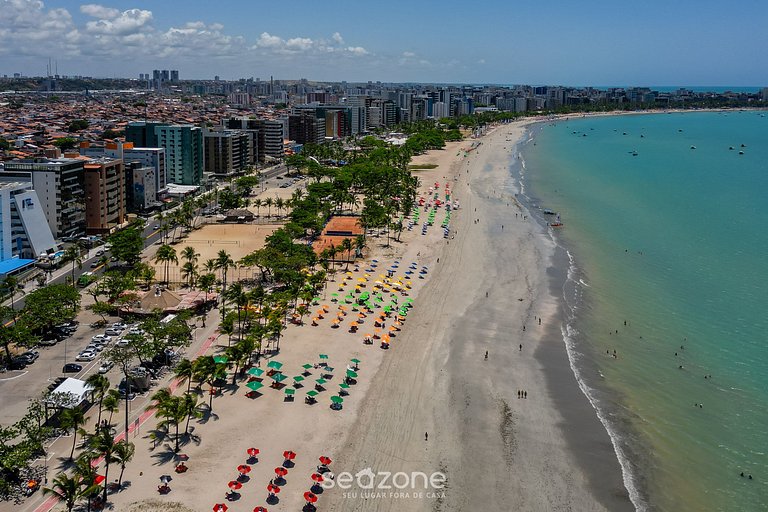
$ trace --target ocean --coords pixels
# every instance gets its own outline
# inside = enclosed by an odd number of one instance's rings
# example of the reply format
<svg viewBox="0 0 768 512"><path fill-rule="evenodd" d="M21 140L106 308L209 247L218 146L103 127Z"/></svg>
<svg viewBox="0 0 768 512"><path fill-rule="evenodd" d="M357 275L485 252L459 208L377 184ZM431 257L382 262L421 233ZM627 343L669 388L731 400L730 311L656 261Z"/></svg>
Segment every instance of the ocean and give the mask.
<svg viewBox="0 0 768 512"><path fill-rule="evenodd" d="M532 125L516 167L522 180L522 198L543 222L554 219L541 211L545 208L558 212L565 226L551 229L556 242L567 251L572 264L562 293L567 316L563 332L577 376L611 435L625 471L625 481L639 509L673 511L768 510L768 230L761 224L768 211L768 112L734 111L592 117Z"/></svg>

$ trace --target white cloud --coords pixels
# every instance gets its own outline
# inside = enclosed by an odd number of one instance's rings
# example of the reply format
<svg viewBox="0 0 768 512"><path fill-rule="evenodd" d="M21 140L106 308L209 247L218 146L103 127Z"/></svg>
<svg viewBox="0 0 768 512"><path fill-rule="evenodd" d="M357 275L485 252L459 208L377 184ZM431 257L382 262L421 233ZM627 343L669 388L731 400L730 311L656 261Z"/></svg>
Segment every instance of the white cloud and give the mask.
<svg viewBox="0 0 768 512"><path fill-rule="evenodd" d="M344 44L344 40L340 33L339 32L335 32L332 36L332 40L337 44L342 45Z"/></svg>
<svg viewBox="0 0 768 512"><path fill-rule="evenodd" d="M145 29L152 21L153 16L151 11L136 9L130 9L120 13L116 16L110 19L100 19L96 21L90 21L86 23L86 31L93 33L113 35L123 35L132 34Z"/></svg>
<svg viewBox="0 0 768 512"><path fill-rule="evenodd" d="M313 47L314 43L312 39L308 38L302 38L298 37L289 39L285 42L285 47L291 50L307 51Z"/></svg>
<svg viewBox="0 0 768 512"><path fill-rule="evenodd" d="M85 4L80 6L80 10L82 13L98 19L113 19L119 16L120 12L118 9L106 7L98 4Z"/></svg>
<svg viewBox="0 0 768 512"><path fill-rule="evenodd" d="M271 35L267 32L263 32L257 41L255 46L261 48L276 48L280 47L283 43L283 41L280 37Z"/></svg>
<svg viewBox="0 0 768 512"><path fill-rule="evenodd" d="M369 53L365 48L358 46L356 47L348 47L347 46L346 51L356 56L362 56L369 55Z"/></svg>
<svg viewBox="0 0 768 512"><path fill-rule="evenodd" d="M481 59L483 58L479 59L477 63L482 65L486 63L485 59Z"/></svg>
<svg viewBox="0 0 768 512"><path fill-rule="evenodd" d="M412 58L416 56L416 55L414 52L406 51L401 55L405 58Z"/></svg>

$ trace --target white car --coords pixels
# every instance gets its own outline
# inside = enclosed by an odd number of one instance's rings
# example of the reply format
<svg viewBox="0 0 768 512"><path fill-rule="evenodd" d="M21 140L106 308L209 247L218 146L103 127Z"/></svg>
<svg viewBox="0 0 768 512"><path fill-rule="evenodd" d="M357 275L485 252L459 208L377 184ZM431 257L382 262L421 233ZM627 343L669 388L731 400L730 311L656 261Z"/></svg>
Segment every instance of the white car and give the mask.
<svg viewBox="0 0 768 512"><path fill-rule="evenodd" d="M85 352L81 352L76 358L76 361L92 361L96 358L97 354L95 352L83 351Z"/></svg>
<svg viewBox="0 0 768 512"><path fill-rule="evenodd" d="M119 329L113 328L109 328L105 331L105 335L110 336L118 336L123 332Z"/></svg>
<svg viewBox="0 0 768 512"><path fill-rule="evenodd" d="M98 370L99 375L100 374L104 374L108 372L114 365L114 363L110 361L103 361Z"/></svg>
<svg viewBox="0 0 768 512"><path fill-rule="evenodd" d="M130 329L128 333L132 335L141 335L145 333L146 332L142 329L137 327L134 327Z"/></svg>
<svg viewBox="0 0 768 512"><path fill-rule="evenodd" d="M104 342L108 343L112 341L112 337L108 335L104 334L100 334L92 337L92 341L102 343L100 342Z"/></svg>
<svg viewBox="0 0 768 512"><path fill-rule="evenodd" d="M104 347L101 345L97 345L99 344L92 343L85 347L86 348L82 351L85 352L91 352L98 353L102 351Z"/></svg>
<svg viewBox="0 0 768 512"><path fill-rule="evenodd" d="M124 347L128 345L130 341L124 338L119 340L118 340L115 345L117 347Z"/></svg>

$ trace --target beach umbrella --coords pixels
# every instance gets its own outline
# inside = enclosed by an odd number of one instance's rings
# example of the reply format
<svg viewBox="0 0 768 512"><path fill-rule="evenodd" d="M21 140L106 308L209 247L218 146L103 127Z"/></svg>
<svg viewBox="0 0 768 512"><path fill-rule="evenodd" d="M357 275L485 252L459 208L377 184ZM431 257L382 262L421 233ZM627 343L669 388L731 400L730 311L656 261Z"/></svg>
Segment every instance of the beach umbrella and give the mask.
<svg viewBox="0 0 768 512"><path fill-rule="evenodd" d="M332 461L329 457L325 456L320 456L319 459L320 463L327 466L328 464L329 466L332 462Z"/></svg>
<svg viewBox="0 0 768 512"><path fill-rule="evenodd" d="M321 378L317 379L314 381L320 385L321 385L325 384L327 381L325 379Z"/></svg>
<svg viewBox="0 0 768 512"><path fill-rule="evenodd" d="M303 365L302 364L302 369L303 367L306 371L307 370L314 367L313 366L313 365L308 363Z"/></svg>
<svg viewBox="0 0 768 512"><path fill-rule="evenodd" d="M341 389L346 390L350 388L350 386L348 384L344 383L340 383L339 386Z"/></svg>
<svg viewBox="0 0 768 512"><path fill-rule="evenodd" d="M351 359L350 361L356 365L357 365L362 362L359 359L355 358Z"/></svg>
<svg viewBox="0 0 768 512"><path fill-rule="evenodd" d="M307 396L309 396L313 398L318 395L318 392L314 390L311 390L307 392Z"/></svg>
<svg viewBox="0 0 768 512"><path fill-rule="evenodd" d="M311 476L311 478L314 482L319 483L323 482L324 480L324 478L321 474L317 473L313 473Z"/></svg>
<svg viewBox="0 0 768 512"><path fill-rule="evenodd" d="M274 471L276 475L277 475L280 477L287 475L288 471L285 467L279 466L281 467L276 467Z"/></svg>
<svg viewBox="0 0 768 512"><path fill-rule="evenodd" d="M260 453L259 449L255 448L256 447L252 447L247 449L247 454L251 457L256 457Z"/></svg>
<svg viewBox="0 0 768 512"><path fill-rule="evenodd" d="M304 377L300 376L296 376L292 379L296 382L300 382L304 380Z"/></svg>
<svg viewBox="0 0 768 512"><path fill-rule="evenodd" d="M331 396L331 401L335 404L340 404L344 401L342 397L333 395L335 396Z"/></svg>
<svg viewBox="0 0 768 512"><path fill-rule="evenodd" d="M245 386L252 390L256 391L265 385L263 383L256 381L252 381L254 382L248 382Z"/></svg>
<svg viewBox="0 0 768 512"><path fill-rule="evenodd" d="M163 475L160 477L160 481L165 484L168 484L172 479L173 478L169 475Z"/></svg>
<svg viewBox="0 0 768 512"><path fill-rule="evenodd" d="M248 465L243 464L238 466L237 469L238 472L243 475L248 473L251 471L251 467Z"/></svg>
<svg viewBox="0 0 768 512"><path fill-rule="evenodd" d="M105 476L96 474L98 475L95 475L94 483L95 485L99 485L104 482L105 478ZM168 482L164 482L162 483L166 483Z"/></svg>
<svg viewBox="0 0 768 512"><path fill-rule="evenodd" d="M304 499L309 503L314 503L317 501L318 497L313 493L309 491L308 491L304 493Z"/></svg>
<svg viewBox="0 0 768 512"><path fill-rule="evenodd" d="M288 378L283 374L279 372L277 373L275 373L271 378L276 382L280 383Z"/></svg>
<svg viewBox="0 0 768 512"><path fill-rule="evenodd" d="M292 396L295 394L296 390L292 388L285 388L284 391L286 396Z"/></svg>
<svg viewBox="0 0 768 512"><path fill-rule="evenodd" d="M261 506L258 506L253 509L253 512L268 512L266 508Z"/></svg>
<svg viewBox="0 0 768 512"><path fill-rule="evenodd" d="M253 376L260 377L264 372L262 369L258 368L250 368L247 372L248 374Z"/></svg>
<svg viewBox="0 0 768 512"><path fill-rule="evenodd" d="M268 484L267 489L270 494L277 494L281 491L280 487L273 484Z"/></svg>
<svg viewBox="0 0 768 512"><path fill-rule="evenodd" d="M176 455L177 460L184 461L185 461L189 460L189 456L186 454L180 454Z"/></svg>
<svg viewBox="0 0 768 512"><path fill-rule="evenodd" d="M228 509L227 505L222 503L220 504L215 504L213 507L213 511L216 512L226 512Z"/></svg>
<svg viewBox="0 0 768 512"><path fill-rule="evenodd" d="M322 360L326 360L328 359L328 355L326 354L319 354L319 358Z"/></svg>
<svg viewBox="0 0 768 512"><path fill-rule="evenodd" d="M215 356L214 358L214 362L218 364L224 364L228 362L228 358L225 356Z"/></svg>
<svg viewBox="0 0 768 512"><path fill-rule="evenodd" d="M228 487L232 490L235 491L241 488L242 488L242 484L240 482L236 481L231 481L228 483Z"/></svg>
<svg viewBox="0 0 768 512"><path fill-rule="evenodd" d="M267 366L270 368L272 368L278 370L283 366L283 364L277 361L270 361Z"/></svg>
<svg viewBox="0 0 768 512"><path fill-rule="evenodd" d="M358 375L355 371L349 370L347 370L346 373L347 377L352 378L357 378L358 376Z"/></svg>
<svg viewBox="0 0 768 512"><path fill-rule="evenodd" d="M283 452L283 456L285 460L292 460L296 458L297 454L294 452L290 450L288 450Z"/></svg>
<svg viewBox="0 0 768 512"><path fill-rule="evenodd" d="M335 370L333 369L335 368L328 366L327 365L323 371L323 373L327 373L325 374L331 373Z"/></svg>

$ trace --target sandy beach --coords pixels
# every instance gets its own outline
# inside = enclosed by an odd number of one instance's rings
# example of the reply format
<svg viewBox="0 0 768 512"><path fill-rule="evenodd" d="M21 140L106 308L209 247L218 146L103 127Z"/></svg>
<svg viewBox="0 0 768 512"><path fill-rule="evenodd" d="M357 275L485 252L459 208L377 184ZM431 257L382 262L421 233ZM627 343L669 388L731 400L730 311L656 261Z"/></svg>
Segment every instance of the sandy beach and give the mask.
<svg viewBox="0 0 768 512"><path fill-rule="evenodd" d="M279 359L286 377L305 376L294 400L286 400L283 389L273 389L266 375L258 379L266 385L249 398L243 377L213 399L213 413L193 423L193 438L180 449L190 457L185 474L174 474L176 459L169 441L154 448L149 436L156 422L152 418L131 439L137 446L135 459L125 470L126 489L110 496L116 510L209 510L217 503L226 503L230 511L250 511L261 505L272 511L301 509L320 455L333 458L330 468L336 476L363 471L443 473L448 481L443 489L369 489L336 485L318 493L317 510L632 510L610 441L571 373L560 331L559 307L551 288L554 247L544 228L532 221L517 203L508 167L516 143L525 131L522 124L502 125L481 139L479 148L464 154L475 141L467 140L415 158L414 163L435 163L437 168L415 172L421 180L420 194L426 198L436 182L441 200L447 183L462 207L451 215L451 235L445 239L440 224L446 210L438 209L435 224L422 236L419 224L387 248L385 238L369 238L370 258L357 267L340 265L310 317L323 305L329 306L322 319L305 318L305 326L288 325L278 351L261 360L260 369ZM339 328L330 327L342 298L363 278L366 292L398 260L393 279L402 281L405 295L386 287L401 302L412 298L414 306L386 350L362 342L382 308L363 318L356 333L347 327L356 316L349 305ZM238 476L237 466L248 462L247 448L261 450L235 500L226 501L227 483ZM352 358L361 360L359 370L340 411L329 408ZM284 464L283 451L297 452L276 500L267 501L267 486L275 477L274 469ZM301 367L326 361L335 368L312 406L303 402L323 369ZM158 495L159 476L172 474L171 493ZM228 343L222 335L207 353L219 354ZM384 332L395 325L392 317L385 320ZM417 273L402 276L413 262Z"/></svg>

